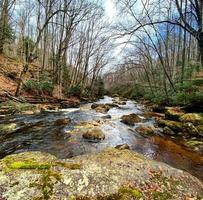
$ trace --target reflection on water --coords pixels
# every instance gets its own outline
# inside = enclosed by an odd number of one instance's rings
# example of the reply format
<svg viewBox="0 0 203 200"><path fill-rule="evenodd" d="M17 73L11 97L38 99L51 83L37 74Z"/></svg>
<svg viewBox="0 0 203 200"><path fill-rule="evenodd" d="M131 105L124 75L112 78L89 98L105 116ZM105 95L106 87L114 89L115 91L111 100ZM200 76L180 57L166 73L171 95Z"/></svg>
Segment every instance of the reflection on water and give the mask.
<svg viewBox="0 0 203 200"><path fill-rule="evenodd" d="M82 132L78 131L77 134L70 134L67 132L73 129L80 121L90 121L100 119L105 114L98 113L90 109L91 104L81 105L81 109L73 110L69 109L54 113L43 113L32 116L26 116L10 117L1 121L1 123L15 122L20 127L32 123L40 122L39 125L31 128L21 130L9 135L0 135L1 144L0 149L0 157L3 157L9 154L26 151L44 151L55 155L60 158L66 158L82 154L98 152L108 147L114 147L120 144L128 143L132 150L139 152L152 159L164 162L177 168L183 169L203 180L203 157L197 153L188 151L176 141L171 139L158 136L154 136L150 138L145 138L132 130L142 123L139 123L134 127L127 126L120 122L120 117L126 114L135 113L142 116L143 107L138 106L132 101L127 101L126 105L119 105L119 108L111 108L107 114L112 116L112 119L108 120L103 124L100 127L106 135L105 140L98 143L92 143L82 138ZM54 120L61 118L67 118L67 117L71 118L72 123L64 128L54 126ZM112 103L112 98L106 97L98 101L97 103ZM152 120L145 120L142 124L152 124L155 122Z"/></svg>

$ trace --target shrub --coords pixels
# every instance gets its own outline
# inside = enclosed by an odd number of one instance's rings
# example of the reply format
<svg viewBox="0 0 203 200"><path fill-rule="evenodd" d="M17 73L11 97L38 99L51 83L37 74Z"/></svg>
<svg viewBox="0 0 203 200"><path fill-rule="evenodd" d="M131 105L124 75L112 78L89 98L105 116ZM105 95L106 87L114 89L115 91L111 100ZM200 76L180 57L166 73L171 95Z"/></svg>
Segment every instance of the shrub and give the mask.
<svg viewBox="0 0 203 200"><path fill-rule="evenodd" d="M32 91L45 92L49 94L51 94L53 90L53 84L51 78L50 78L48 73L44 73L40 76L39 81L35 80L29 80L24 84L24 88L25 90L30 92Z"/></svg>
<svg viewBox="0 0 203 200"><path fill-rule="evenodd" d="M71 96L75 96L80 97L82 92L81 90L81 86L79 85L75 85L77 86L71 86L68 92L68 95Z"/></svg>

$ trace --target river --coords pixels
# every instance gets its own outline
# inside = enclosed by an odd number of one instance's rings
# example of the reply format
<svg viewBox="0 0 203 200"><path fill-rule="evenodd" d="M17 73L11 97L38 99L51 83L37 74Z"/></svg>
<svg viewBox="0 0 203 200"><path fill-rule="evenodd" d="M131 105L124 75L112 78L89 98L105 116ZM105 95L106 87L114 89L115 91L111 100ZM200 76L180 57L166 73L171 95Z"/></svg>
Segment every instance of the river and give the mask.
<svg viewBox="0 0 203 200"><path fill-rule="evenodd" d="M7 155L27 151L41 151L50 153L60 158L68 158L83 154L98 152L109 147L114 147L121 144L128 144L132 150L140 153L149 158L166 163L176 168L185 170L202 180L203 180L203 156L195 152L189 150L180 144L178 140L158 135L155 135L151 137L144 137L133 130L140 125L153 124L156 122L152 119L145 120L142 112L146 109L144 106L128 100L126 104L109 110L107 114L98 113L91 109L91 104L86 104L77 109L66 109L55 112L45 112L34 115L23 115L9 116L0 120L0 123L16 123L18 127L14 133L4 136L0 135L1 142L0 149L0 157L2 158ZM100 126L105 134L105 140L95 143L82 138L82 133L72 134L68 133L75 129L82 122L91 122L97 120L103 121ZM131 114L132 113L136 113L144 120L140 123L136 123L135 127L130 127L120 122L121 115ZM70 118L72 123L62 128L54 125L55 120L64 118ZM95 103L112 103L112 98L107 96ZM108 114L111 115L111 119L101 119ZM26 128L31 124L38 124L30 128Z"/></svg>

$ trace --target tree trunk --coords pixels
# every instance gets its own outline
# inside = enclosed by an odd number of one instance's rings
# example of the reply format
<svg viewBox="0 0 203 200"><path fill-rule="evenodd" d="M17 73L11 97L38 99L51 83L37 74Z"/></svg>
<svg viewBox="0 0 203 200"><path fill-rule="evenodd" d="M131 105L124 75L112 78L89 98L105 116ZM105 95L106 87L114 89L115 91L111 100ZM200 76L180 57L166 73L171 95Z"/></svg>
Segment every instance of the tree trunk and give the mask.
<svg viewBox="0 0 203 200"><path fill-rule="evenodd" d="M199 52L200 56L201 66L203 65L203 32L201 32L200 35L198 43L199 48Z"/></svg>
<svg viewBox="0 0 203 200"><path fill-rule="evenodd" d="M8 25L8 8L9 4L8 0L7 0L3 1L3 2L1 6L2 6L2 12L0 18L0 30L1 28L0 33L0 54L3 53L4 47L6 36L5 37L7 27Z"/></svg>

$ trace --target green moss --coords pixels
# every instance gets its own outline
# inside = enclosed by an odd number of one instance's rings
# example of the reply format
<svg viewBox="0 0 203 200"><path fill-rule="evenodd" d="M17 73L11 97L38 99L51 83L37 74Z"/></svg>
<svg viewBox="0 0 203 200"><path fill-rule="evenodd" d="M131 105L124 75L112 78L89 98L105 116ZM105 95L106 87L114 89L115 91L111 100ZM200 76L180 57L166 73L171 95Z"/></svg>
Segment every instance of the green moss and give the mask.
<svg viewBox="0 0 203 200"><path fill-rule="evenodd" d="M9 172L12 170L22 170L20 169L29 170L48 170L52 168L53 167L61 167L66 168L72 170L80 169L81 167L81 165L77 163L68 163L56 161L41 161L34 158L23 158L19 157L19 159L17 154L16 157L10 156L4 158L3 161L5 164L4 170L5 172Z"/></svg>
<svg viewBox="0 0 203 200"><path fill-rule="evenodd" d="M171 195L169 192L164 192L154 191L153 193L152 191L152 196L154 200L168 200L173 199L172 193Z"/></svg>
<svg viewBox="0 0 203 200"><path fill-rule="evenodd" d="M9 168L12 169L36 169L41 170L50 169L51 165L51 164L31 162L21 161L16 161L18 162L14 162L8 165Z"/></svg>
<svg viewBox="0 0 203 200"><path fill-rule="evenodd" d="M120 196L121 194L122 198L120 199L126 199L122 197L125 196L125 194L129 195L134 199L138 199L142 197L143 196L142 192L137 189L132 188L134 189L128 187L124 187L120 188L118 192Z"/></svg>

